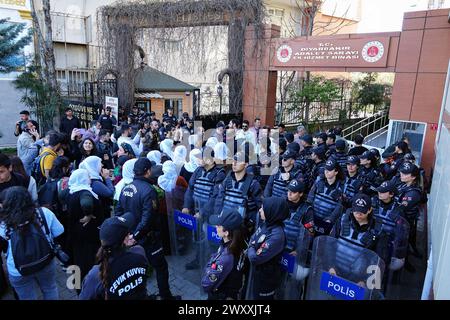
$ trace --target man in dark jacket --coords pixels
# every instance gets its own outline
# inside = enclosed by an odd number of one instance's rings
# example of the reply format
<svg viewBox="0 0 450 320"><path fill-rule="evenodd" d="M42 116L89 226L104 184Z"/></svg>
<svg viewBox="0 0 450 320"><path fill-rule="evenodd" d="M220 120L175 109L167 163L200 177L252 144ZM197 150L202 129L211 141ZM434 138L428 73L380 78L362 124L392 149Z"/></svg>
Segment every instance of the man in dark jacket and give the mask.
<svg viewBox="0 0 450 320"><path fill-rule="evenodd" d="M118 124L117 121L117 120L111 113L111 107L106 107L103 113L99 116L98 121L100 122L101 126L102 129L106 130L110 133L112 134L114 129L114 126Z"/></svg>
<svg viewBox="0 0 450 320"><path fill-rule="evenodd" d="M81 125L79 119L73 115L73 111L72 108L68 107L67 109L66 107L65 114L66 116L61 119L60 128L60 132L66 134L70 137L74 128L81 128Z"/></svg>
<svg viewBox="0 0 450 320"><path fill-rule="evenodd" d="M157 211L158 205L157 194L150 181L152 164L150 160L146 158L139 158L136 162L134 168L135 177L132 183L124 187L122 190L116 210L116 215L120 216L127 212L131 212L134 216L136 221L135 226L133 226L133 237L140 245L144 247L149 262L156 271L156 277L160 295L162 299L174 299L168 282L169 278L168 266L164 256L158 220Z"/></svg>

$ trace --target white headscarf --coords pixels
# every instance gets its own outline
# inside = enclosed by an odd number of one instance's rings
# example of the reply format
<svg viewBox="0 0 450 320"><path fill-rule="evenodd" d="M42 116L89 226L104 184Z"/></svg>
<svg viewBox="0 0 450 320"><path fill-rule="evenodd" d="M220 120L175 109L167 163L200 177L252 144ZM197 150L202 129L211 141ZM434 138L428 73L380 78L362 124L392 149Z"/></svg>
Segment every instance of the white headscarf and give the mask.
<svg viewBox="0 0 450 320"><path fill-rule="evenodd" d="M123 188L128 184L132 183L132 182L134 178L134 166L137 159L130 159L125 162L122 168L122 178L119 182L115 187L115 189L114 200L115 200L119 201L120 195Z"/></svg>
<svg viewBox="0 0 450 320"><path fill-rule="evenodd" d="M96 156L89 156L79 164L79 169L84 169L88 171L90 179L93 180L102 180L102 178L100 174L102 167L102 159Z"/></svg>
<svg viewBox="0 0 450 320"><path fill-rule="evenodd" d="M177 172L179 173L181 169L184 165L186 162L187 150L185 146L181 145L180 145L176 147L174 151L174 156L171 160L175 163L177 168Z"/></svg>
<svg viewBox="0 0 450 320"><path fill-rule="evenodd" d="M174 155L172 150L174 141L170 139L164 139L160 144L160 149L163 153L167 154L172 160Z"/></svg>
<svg viewBox="0 0 450 320"><path fill-rule="evenodd" d="M88 171L84 169L78 169L74 171L73 171L69 179L68 186L69 184L69 194L73 194L79 191L84 190L88 191L92 194L94 198L98 199L98 195L94 193L91 187L91 180L90 180Z"/></svg>
<svg viewBox="0 0 450 320"><path fill-rule="evenodd" d="M190 161L184 165L185 168L188 172L193 173L199 166L198 162L198 158L199 154L201 157L202 152L198 149L193 149L190 153L189 155Z"/></svg>
<svg viewBox="0 0 450 320"><path fill-rule="evenodd" d="M215 146L218 142L218 139L215 137L210 137L207 141L205 146L208 147L213 148L213 150Z"/></svg>
<svg viewBox="0 0 450 320"><path fill-rule="evenodd" d="M161 152L156 150L152 150L154 151L150 151L147 155L147 158L151 161L155 162L156 165L161 165Z"/></svg>
<svg viewBox="0 0 450 320"><path fill-rule="evenodd" d="M225 142L218 142L214 147L214 157L220 160L227 160L229 150Z"/></svg>
<svg viewBox="0 0 450 320"><path fill-rule="evenodd" d="M190 145L194 145L194 147L197 143L199 138L199 136L194 134L195 135L191 135L188 137L188 141Z"/></svg>
<svg viewBox="0 0 450 320"><path fill-rule="evenodd" d="M172 191L175 187L178 176L175 163L169 160L165 162L164 162L162 166L163 175L161 175L158 179L158 184L164 191L168 192Z"/></svg>

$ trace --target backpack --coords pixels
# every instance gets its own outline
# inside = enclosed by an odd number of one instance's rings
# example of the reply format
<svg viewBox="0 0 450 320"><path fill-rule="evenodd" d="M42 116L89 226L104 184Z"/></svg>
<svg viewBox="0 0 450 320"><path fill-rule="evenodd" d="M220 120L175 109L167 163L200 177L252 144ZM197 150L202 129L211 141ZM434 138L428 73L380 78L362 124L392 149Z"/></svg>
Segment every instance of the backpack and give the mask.
<svg viewBox="0 0 450 320"><path fill-rule="evenodd" d="M42 186L38 191L38 195L39 205L47 208L54 212L58 212L58 206L59 202L58 195L58 180L48 179Z"/></svg>
<svg viewBox="0 0 450 320"><path fill-rule="evenodd" d="M28 222L12 232L10 236L11 246L11 250L16 268L21 275L25 276L33 274L45 268L52 260L54 256L54 253L47 237L42 230L41 225L45 227L47 235L50 234L45 217L44 216L41 208L39 208L37 214L39 224Z"/></svg>
<svg viewBox="0 0 450 320"><path fill-rule="evenodd" d="M38 188L44 184L46 180L46 178L43 172L43 167L41 164L41 160L44 160L46 156L48 156L50 153L46 151L41 154L36 158L34 160L32 164L32 169L31 174L34 179L35 179L36 183L36 185Z"/></svg>

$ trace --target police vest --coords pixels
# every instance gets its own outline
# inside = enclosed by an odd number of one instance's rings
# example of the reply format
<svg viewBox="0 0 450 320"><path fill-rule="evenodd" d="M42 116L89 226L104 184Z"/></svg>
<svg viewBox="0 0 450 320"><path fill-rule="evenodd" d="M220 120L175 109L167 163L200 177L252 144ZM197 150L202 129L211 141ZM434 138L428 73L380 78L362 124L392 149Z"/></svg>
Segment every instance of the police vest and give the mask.
<svg viewBox="0 0 450 320"><path fill-rule="evenodd" d="M332 156L339 165L340 166L344 173L347 172L347 154L343 152L335 152Z"/></svg>
<svg viewBox="0 0 450 320"><path fill-rule="evenodd" d="M284 198L288 197L287 196L287 191L288 191L287 187L291 180L295 179L298 175L300 172L300 168L296 166L294 166L289 173L289 177L287 181L283 180L282 178L282 174L281 169L277 172L274 178L273 186L272 191L272 196Z"/></svg>
<svg viewBox="0 0 450 320"><path fill-rule="evenodd" d="M99 121L102 127L102 129L109 130L109 131L113 129L113 123L111 117L106 115L102 115Z"/></svg>
<svg viewBox="0 0 450 320"><path fill-rule="evenodd" d="M383 230L392 237L396 231L396 223L400 215L399 209L394 200L386 206L381 206L381 200L376 199L372 203L373 210L373 214L377 221L379 221L382 225Z"/></svg>
<svg viewBox="0 0 450 320"><path fill-rule="evenodd" d="M329 219L333 211L339 203L341 199L343 186L341 182L337 181L334 188L327 186L324 179L321 179L316 182L316 187L313 206L314 210L314 216L318 218L323 221Z"/></svg>
<svg viewBox="0 0 450 320"><path fill-rule="evenodd" d="M225 191L224 192L224 196L223 207L227 209L231 209L236 210L236 208L243 218L246 218L247 211L252 211L256 210L256 203L248 198L248 192L255 176L247 173L246 178L238 182L231 177L230 173L226 178L224 182Z"/></svg>
<svg viewBox="0 0 450 320"><path fill-rule="evenodd" d="M302 227L302 221L303 217L306 213L311 207L308 203L302 203L292 215L291 215L290 219L284 221L285 226L284 230L285 230L287 244L286 245L287 250L295 250L295 243L300 231Z"/></svg>
<svg viewBox="0 0 450 320"><path fill-rule="evenodd" d="M353 213L349 209L342 217L340 222L341 226L339 237L338 238L355 245L370 249L374 246L378 235L382 228L381 224L377 220L375 223L375 227L370 227L366 232L360 232L356 230L354 223L349 215Z"/></svg>
<svg viewBox="0 0 450 320"><path fill-rule="evenodd" d="M196 179L194 185L193 192L193 196L196 208L198 210L207 202L210 200L213 193L216 178L218 173L224 171L215 167L209 171L207 171L203 168L201 169L201 173Z"/></svg>
<svg viewBox="0 0 450 320"><path fill-rule="evenodd" d="M358 193L362 185L362 183L357 174L354 177L346 176L344 184L343 193L350 202L353 199L354 195Z"/></svg>

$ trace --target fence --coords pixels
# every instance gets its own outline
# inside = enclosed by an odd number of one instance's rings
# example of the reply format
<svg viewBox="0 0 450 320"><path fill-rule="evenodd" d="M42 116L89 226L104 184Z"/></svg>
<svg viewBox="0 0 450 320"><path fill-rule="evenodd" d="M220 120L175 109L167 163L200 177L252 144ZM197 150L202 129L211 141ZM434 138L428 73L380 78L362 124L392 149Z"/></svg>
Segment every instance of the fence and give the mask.
<svg viewBox="0 0 450 320"><path fill-rule="evenodd" d="M333 122L363 118L371 114L375 111L373 107L369 106L362 106L351 101L336 100L328 103L316 102L310 102L308 107L305 102L295 102L291 101L287 102L276 102L276 122L285 124L286 125L293 125L300 124Z"/></svg>

